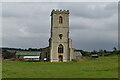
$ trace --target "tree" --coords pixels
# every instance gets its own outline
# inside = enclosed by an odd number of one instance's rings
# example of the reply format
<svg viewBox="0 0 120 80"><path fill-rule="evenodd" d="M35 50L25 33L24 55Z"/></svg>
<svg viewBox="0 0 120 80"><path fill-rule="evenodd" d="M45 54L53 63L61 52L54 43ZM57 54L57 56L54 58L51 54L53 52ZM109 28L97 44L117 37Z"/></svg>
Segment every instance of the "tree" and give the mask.
<svg viewBox="0 0 120 80"><path fill-rule="evenodd" d="M90 56L90 52L85 51L81 50L79 50L83 56Z"/></svg>
<svg viewBox="0 0 120 80"><path fill-rule="evenodd" d="M117 51L117 48L115 47L112 48L114 49L112 50Z"/></svg>
<svg viewBox="0 0 120 80"><path fill-rule="evenodd" d="M115 47L113 47L112 55L113 54L120 54L120 50L116 50L118 49Z"/></svg>
<svg viewBox="0 0 120 80"><path fill-rule="evenodd" d="M9 52L6 50L2 50L2 57L5 59L16 57L15 56L16 53Z"/></svg>
<svg viewBox="0 0 120 80"><path fill-rule="evenodd" d="M101 48L98 53L100 57L101 56L104 56L104 52Z"/></svg>
<svg viewBox="0 0 120 80"><path fill-rule="evenodd" d="M92 54L96 54L99 53L95 50L94 50L90 53Z"/></svg>

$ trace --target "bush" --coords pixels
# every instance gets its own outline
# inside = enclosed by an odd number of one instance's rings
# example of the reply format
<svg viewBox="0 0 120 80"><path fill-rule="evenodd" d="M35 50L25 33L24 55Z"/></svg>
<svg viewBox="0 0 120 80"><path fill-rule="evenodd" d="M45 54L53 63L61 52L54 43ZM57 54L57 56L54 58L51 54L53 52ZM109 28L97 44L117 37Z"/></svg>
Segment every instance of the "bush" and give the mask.
<svg viewBox="0 0 120 80"><path fill-rule="evenodd" d="M78 57L77 59L72 59L73 62L78 62L79 61Z"/></svg>
<svg viewBox="0 0 120 80"><path fill-rule="evenodd" d="M16 53L14 52L9 52L6 50L2 50L2 57L5 59L14 58Z"/></svg>

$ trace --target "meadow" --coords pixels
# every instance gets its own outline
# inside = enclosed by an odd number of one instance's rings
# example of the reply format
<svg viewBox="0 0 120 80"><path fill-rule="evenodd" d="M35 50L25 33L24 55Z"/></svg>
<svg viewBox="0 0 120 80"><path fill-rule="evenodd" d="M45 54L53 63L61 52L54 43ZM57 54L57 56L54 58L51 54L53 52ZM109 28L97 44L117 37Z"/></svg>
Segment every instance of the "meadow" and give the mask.
<svg viewBox="0 0 120 80"><path fill-rule="evenodd" d="M52 62L54 63L48 62L32 62L16 61L5 61L5 59L2 63L2 77L5 78L118 78L118 55L112 55L110 56L100 57L96 59L85 57L86 58L81 58L79 62Z"/></svg>

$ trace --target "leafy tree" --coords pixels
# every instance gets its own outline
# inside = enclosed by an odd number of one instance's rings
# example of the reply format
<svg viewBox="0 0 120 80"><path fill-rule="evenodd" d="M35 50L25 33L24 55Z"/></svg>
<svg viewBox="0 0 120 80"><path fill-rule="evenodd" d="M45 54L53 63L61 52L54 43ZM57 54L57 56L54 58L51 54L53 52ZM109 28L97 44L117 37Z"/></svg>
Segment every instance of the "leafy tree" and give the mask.
<svg viewBox="0 0 120 80"><path fill-rule="evenodd" d="M79 50L83 56L89 56L90 54L91 53L86 51L80 50Z"/></svg>
<svg viewBox="0 0 120 80"><path fill-rule="evenodd" d="M115 47L112 48L114 49L112 50L117 51L117 48Z"/></svg>
<svg viewBox="0 0 120 80"><path fill-rule="evenodd" d="M104 52L101 48L98 53L99 56L104 56Z"/></svg>
<svg viewBox="0 0 120 80"><path fill-rule="evenodd" d="M2 57L5 59L11 58L15 57L15 53L9 52L6 50L2 50Z"/></svg>
<svg viewBox="0 0 120 80"><path fill-rule="evenodd" d="M90 53L92 54L96 54L99 53L95 50L94 50Z"/></svg>

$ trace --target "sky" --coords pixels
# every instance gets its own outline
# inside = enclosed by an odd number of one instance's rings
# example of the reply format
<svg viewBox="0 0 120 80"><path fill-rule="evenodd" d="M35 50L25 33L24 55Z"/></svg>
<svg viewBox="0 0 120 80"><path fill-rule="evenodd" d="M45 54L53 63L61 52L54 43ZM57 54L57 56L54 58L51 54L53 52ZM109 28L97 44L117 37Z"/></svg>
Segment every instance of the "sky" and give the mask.
<svg viewBox="0 0 120 80"><path fill-rule="evenodd" d="M52 10L52 9L56 9L69 10L70 12L69 18L70 28L70 37L72 40L72 47L76 49L81 49L89 51L102 49L111 50L114 48L112 47L117 47L118 45L118 9L117 2L5 2L3 3L2 4L2 45L3 47L22 48L43 48L48 46L48 40L50 37L50 30L51 26L50 21L51 19L50 14Z"/></svg>

